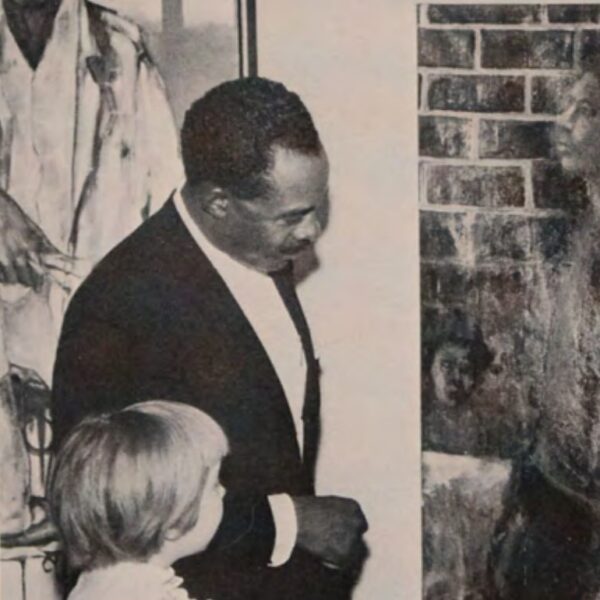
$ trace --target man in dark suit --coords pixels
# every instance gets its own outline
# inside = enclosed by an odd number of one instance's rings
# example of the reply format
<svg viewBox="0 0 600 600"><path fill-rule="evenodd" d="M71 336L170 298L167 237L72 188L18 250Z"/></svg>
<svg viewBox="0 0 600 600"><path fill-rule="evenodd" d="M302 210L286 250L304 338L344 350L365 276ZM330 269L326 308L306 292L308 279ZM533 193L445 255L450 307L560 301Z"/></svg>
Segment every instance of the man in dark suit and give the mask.
<svg viewBox="0 0 600 600"><path fill-rule="evenodd" d="M58 444L71 427L85 415L124 406L143 399L160 398L189 402L210 414L225 430L231 449L220 476L228 491L224 520L210 550L176 565L192 597L224 599L274 598L331 599L348 597L361 553L366 522L358 505L352 499L314 496L314 472L319 436L319 368L308 327L294 290L292 261L319 238L328 214L328 161L311 117L299 98L280 84L256 77L221 84L195 103L188 112L181 132L186 181L163 208L109 254L79 289L67 311L56 360L53 392L55 440Z"/></svg>

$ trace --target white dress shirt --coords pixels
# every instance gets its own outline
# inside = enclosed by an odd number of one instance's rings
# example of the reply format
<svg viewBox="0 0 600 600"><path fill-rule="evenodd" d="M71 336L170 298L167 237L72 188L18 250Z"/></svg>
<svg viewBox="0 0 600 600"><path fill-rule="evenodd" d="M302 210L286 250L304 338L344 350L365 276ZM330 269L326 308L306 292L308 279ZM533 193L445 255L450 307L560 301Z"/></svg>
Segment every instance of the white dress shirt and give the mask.
<svg viewBox="0 0 600 600"><path fill-rule="evenodd" d="M181 219L195 241L219 274L251 325L267 354L283 387L294 422L299 448L302 449L303 430L302 415L306 378L306 361L300 337L272 279L268 276L245 266L214 246L206 237L190 215L179 190L174 193L174 204ZM297 533L297 521L292 501L287 494L269 495L269 500L275 522L276 532L275 546L271 558L271 566L279 566L288 560L295 544Z"/></svg>

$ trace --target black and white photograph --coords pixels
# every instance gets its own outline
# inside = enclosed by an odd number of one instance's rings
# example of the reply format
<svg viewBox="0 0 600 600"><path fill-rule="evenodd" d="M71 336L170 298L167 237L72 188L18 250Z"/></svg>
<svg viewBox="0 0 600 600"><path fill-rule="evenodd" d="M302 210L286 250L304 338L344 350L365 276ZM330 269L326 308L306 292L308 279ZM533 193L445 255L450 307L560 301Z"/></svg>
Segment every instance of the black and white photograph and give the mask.
<svg viewBox="0 0 600 600"><path fill-rule="evenodd" d="M600 439L598 326L600 165L600 4L419 4L419 183L421 298L421 382L423 533L423 597L427 599L534 600L592 600L600 597L599 476Z"/></svg>
<svg viewBox="0 0 600 600"><path fill-rule="evenodd" d="M418 152L416 118L417 4L392 0L306 0L0 0L0 597L4 600L413 600L421 595ZM498 352L486 326L465 308L450 324L433 317L428 430L442 453L450 414L439 419L435 407L478 397L490 373L497 374ZM463 383L443 381L447 362L456 356L467 364ZM453 450L466 443L456 431L447 438Z"/></svg>

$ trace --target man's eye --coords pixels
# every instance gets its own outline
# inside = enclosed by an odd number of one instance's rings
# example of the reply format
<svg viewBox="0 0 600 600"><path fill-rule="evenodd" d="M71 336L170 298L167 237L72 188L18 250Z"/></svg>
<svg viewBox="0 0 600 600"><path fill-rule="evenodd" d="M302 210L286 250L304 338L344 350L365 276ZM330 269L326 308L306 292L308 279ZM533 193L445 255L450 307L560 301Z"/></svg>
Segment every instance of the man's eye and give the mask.
<svg viewBox="0 0 600 600"><path fill-rule="evenodd" d="M288 226L292 226L296 225L300 223L303 217L302 215L292 215L288 216L282 217L279 220L281 224Z"/></svg>

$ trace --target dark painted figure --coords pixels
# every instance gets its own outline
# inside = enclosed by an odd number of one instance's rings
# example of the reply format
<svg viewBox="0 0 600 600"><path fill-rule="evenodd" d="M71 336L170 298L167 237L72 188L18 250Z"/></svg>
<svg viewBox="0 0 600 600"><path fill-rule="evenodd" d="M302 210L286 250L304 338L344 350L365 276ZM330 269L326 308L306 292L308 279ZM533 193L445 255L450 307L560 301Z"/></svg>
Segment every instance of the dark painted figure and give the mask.
<svg viewBox="0 0 600 600"><path fill-rule="evenodd" d="M585 180L590 203L572 237L566 256L558 264L547 267L545 292L549 321L539 419L532 449L514 470L511 491L507 496L504 518L498 525L490 571L493 577L497 597L509 600L581 600L596 598L600 590L600 345L600 287L599 283L600 243L600 69L591 63L579 76L565 98L565 109L557 124L555 135L556 151L564 170Z"/></svg>

